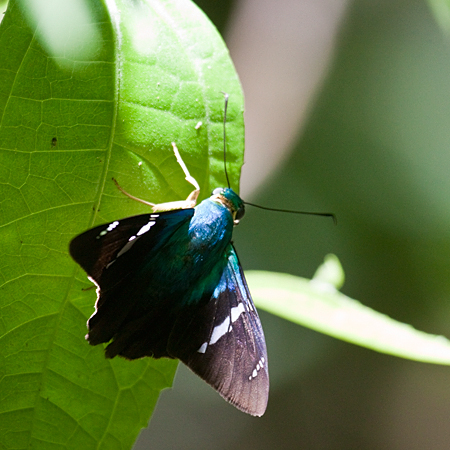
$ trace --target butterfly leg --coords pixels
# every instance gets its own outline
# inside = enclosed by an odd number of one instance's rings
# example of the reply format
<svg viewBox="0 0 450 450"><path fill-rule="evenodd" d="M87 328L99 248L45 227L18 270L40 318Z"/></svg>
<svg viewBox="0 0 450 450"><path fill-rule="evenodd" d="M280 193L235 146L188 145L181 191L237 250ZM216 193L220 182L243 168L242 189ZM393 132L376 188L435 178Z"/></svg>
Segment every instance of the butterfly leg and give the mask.
<svg viewBox="0 0 450 450"><path fill-rule="evenodd" d="M181 157L178 149L174 141L172 144L175 156L185 175L185 179L192 185L194 186L195 190L191 192L185 202L193 202L193 206L195 206L198 197L200 192L200 188L197 182L190 174L184 162Z"/></svg>
<svg viewBox="0 0 450 450"><path fill-rule="evenodd" d="M155 204L136 197L130 194L121 187L115 178L112 178L116 186L123 194L136 201L152 207L153 212L160 212L178 209L186 209L195 207L198 196L200 192L200 188L196 180L190 174L185 164L180 155L179 151L174 142L172 142L173 149L175 156L185 175L185 179L196 188L189 195L186 200Z"/></svg>
<svg viewBox="0 0 450 450"><path fill-rule="evenodd" d="M187 209L195 207L196 203L198 197L200 192L200 188L196 180L190 174L187 167L182 159L178 149L175 143L176 142L172 142L173 149L175 156L185 175L185 179L195 188L189 195L186 200L181 201L177 201L159 204L152 206L154 212L160 212L178 209Z"/></svg>
<svg viewBox="0 0 450 450"><path fill-rule="evenodd" d="M143 200L130 194L121 187L115 178L112 178L113 181L118 189L125 195L134 200L152 207L153 208L157 206L156 204Z"/></svg>

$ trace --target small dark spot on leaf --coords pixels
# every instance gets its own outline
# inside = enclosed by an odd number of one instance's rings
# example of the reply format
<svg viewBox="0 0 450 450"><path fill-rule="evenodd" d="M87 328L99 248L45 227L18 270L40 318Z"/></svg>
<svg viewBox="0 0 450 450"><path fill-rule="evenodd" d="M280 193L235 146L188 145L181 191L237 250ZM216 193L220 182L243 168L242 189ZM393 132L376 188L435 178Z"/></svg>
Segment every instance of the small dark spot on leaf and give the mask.
<svg viewBox="0 0 450 450"><path fill-rule="evenodd" d="M57 138L55 137L53 137L51 141L51 145L52 147L56 147L57 143Z"/></svg>
<svg viewBox="0 0 450 450"><path fill-rule="evenodd" d="M91 286L84 288L82 288L82 291L88 291L95 288L96 287L95 285L91 285Z"/></svg>

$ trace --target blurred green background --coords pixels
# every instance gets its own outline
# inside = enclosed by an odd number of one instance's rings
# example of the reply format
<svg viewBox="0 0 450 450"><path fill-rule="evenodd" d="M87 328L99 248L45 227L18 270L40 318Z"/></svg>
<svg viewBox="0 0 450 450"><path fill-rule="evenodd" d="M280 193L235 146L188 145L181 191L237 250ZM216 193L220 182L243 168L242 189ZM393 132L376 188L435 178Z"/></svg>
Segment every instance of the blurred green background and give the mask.
<svg viewBox="0 0 450 450"><path fill-rule="evenodd" d="M450 39L439 28L426 2L417 0L352 1L339 28L338 43L320 92L315 98L305 126L289 157L248 201L281 208L332 211L338 216L338 227L325 219L266 212L248 208L246 216L235 232L235 243L244 268L280 271L310 278L326 253L335 253L341 260L347 277L343 292L377 310L430 333L450 335ZM415 363L380 354L329 338L261 312L270 358L271 392L268 409L261 420L245 416L221 400L210 388L181 365L173 389L163 393L148 429L142 433L134 449L347 449L450 449L450 368ZM239 2L197 1L223 32L228 15Z"/></svg>

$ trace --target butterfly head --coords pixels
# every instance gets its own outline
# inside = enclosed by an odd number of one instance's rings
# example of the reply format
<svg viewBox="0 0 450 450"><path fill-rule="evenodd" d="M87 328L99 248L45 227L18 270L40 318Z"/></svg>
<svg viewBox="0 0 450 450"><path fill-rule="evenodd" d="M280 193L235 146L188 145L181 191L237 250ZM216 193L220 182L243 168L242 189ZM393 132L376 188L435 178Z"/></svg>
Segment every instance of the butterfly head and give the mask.
<svg viewBox="0 0 450 450"><path fill-rule="evenodd" d="M230 188L216 188L212 193L211 200L223 205L227 208L232 215L235 226L236 226L245 214L245 208L244 203L240 197Z"/></svg>

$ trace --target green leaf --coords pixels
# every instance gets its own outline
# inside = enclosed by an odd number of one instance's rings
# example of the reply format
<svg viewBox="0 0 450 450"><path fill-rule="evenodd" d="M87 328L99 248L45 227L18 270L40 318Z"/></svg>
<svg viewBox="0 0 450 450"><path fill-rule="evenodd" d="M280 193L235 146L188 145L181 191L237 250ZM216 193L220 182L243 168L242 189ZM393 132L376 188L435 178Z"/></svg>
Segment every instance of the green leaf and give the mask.
<svg viewBox="0 0 450 450"><path fill-rule="evenodd" d="M119 359L105 360L101 346L91 348L84 339L87 319L94 311L95 293L84 272L71 260L67 250L71 237L96 224L147 211L145 205L132 201L117 190L110 178L115 177L124 189L136 196L155 202L185 199L191 189L174 157L171 142L176 142L184 161L201 186L203 198L215 187L224 185L222 127L224 90L231 95L227 125L229 173L233 187L237 187L244 146L243 99L238 79L222 39L200 10L188 0L178 0L35 2L11 1L0 27L0 448L130 449L140 429L147 424L161 389L170 386L176 367L176 361L144 359L132 362Z"/></svg>
<svg viewBox="0 0 450 450"><path fill-rule="evenodd" d="M320 283L323 285L329 285L330 290L337 289L339 290L343 285L345 280L345 275L343 269L337 256L332 254L325 255L324 263L319 266L314 275L313 279L316 283Z"/></svg>
<svg viewBox="0 0 450 450"><path fill-rule="evenodd" d="M385 315L371 309L337 291L335 287L335 281L340 286L343 279L343 272L339 262L334 255L330 255L316 273L321 276L309 280L286 274L260 271L246 271L246 277L254 300L257 307L296 323L336 338L380 352L417 361L450 365L450 341L444 337L428 334L417 330L407 324L396 321Z"/></svg>

